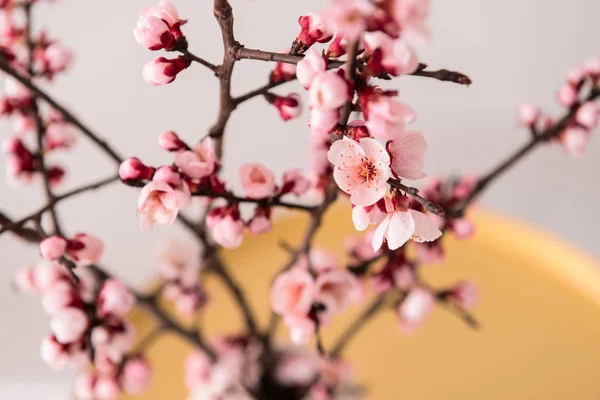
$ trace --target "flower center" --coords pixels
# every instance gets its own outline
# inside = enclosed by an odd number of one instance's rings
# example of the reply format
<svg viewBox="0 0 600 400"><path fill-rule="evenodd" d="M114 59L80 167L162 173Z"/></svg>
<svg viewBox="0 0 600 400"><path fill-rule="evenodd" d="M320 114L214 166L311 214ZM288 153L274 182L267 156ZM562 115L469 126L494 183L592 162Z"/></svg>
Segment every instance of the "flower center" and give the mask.
<svg viewBox="0 0 600 400"><path fill-rule="evenodd" d="M374 178L377 172L377 168L371 161L364 157L363 157L360 164L358 165L357 172L358 176L362 179L362 181L367 183L367 187L369 187L371 182Z"/></svg>

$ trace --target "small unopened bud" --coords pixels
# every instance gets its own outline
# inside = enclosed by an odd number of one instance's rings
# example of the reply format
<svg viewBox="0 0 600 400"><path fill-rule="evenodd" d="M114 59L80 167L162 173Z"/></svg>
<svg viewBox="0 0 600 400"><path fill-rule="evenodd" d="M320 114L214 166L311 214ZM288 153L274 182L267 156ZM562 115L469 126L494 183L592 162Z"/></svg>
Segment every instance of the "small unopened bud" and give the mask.
<svg viewBox="0 0 600 400"><path fill-rule="evenodd" d="M178 136L174 131L168 131L161 134L158 139L159 146L163 149L170 152L174 152L187 149L188 147Z"/></svg>
<svg viewBox="0 0 600 400"><path fill-rule="evenodd" d="M138 158L132 157L122 162L119 168L119 175L122 180L148 180L152 178L155 172L154 168L144 165Z"/></svg>

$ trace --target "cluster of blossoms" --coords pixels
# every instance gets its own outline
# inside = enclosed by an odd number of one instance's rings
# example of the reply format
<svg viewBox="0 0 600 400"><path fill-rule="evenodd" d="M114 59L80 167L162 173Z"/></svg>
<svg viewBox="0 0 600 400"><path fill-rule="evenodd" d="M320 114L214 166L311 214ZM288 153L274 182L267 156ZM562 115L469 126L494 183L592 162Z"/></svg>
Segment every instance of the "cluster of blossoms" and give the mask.
<svg viewBox="0 0 600 400"><path fill-rule="evenodd" d="M555 140L563 147L567 154L578 157L583 155L588 143L591 131L597 127L600 115L600 105L584 97L591 88L597 86L600 81L600 57L590 59L581 65L572 68L566 73L567 82L557 91L557 99L560 105L575 112L573 120L560 133ZM551 116L543 114L535 104L525 103L519 107L518 115L520 124L531 129L534 134L539 134L551 127L556 123Z"/></svg>
<svg viewBox="0 0 600 400"><path fill-rule="evenodd" d="M61 149L69 149L75 142L74 129L62 117L50 109L43 113L38 108L34 96L29 89L12 77L7 77L4 82L4 88L0 102L0 116L10 119L14 134L4 139L2 148L6 156L6 172L9 182L14 184L30 182L35 174L42 170L39 159L39 152L49 153ZM22 7L11 1L6 1L0 7L0 19L2 23L0 34L0 57L10 62L11 66L17 70L24 76L37 81L50 81L58 74L67 70L72 60L71 53L57 41L49 39L46 33L42 32L29 43L26 37L21 15ZM59 165L46 165L48 179L53 186L60 183L65 173L64 168ZM35 149L36 140L33 131L42 136L42 147Z"/></svg>
<svg viewBox="0 0 600 400"><path fill-rule="evenodd" d="M191 393L190 400L206 400L229 399L250 400L255 398L254 394L260 390L261 384L269 388L266 393L261 392L266 398L316 400L360 399L360 388L353 383L353 372L348 365L338 360L321 359L313 354L301 352L297 349L279 346L267 349L259 340L241 336L231 336L217 339L214 344L218 358L214 362L203 352L197 351L189 355L185 362L185 383Z"/></svg>
<svg viewBox="0 0 600 400"><path fill-rule="evenodd" d="M212 207L207 217L207 226L216 242L226 248L236 248L242 243L244 231L248 230L255 235L269 231L271 227L271 205L279 201L281 197L290 194L301 197L310 187L310 182L297 170L286 171L283 176L282 183L278 186L273 172L260 163L247 163L240 170L240 178L246 197L238 197L225 187L225 183L217 176L221 164L217 160L212 138L205 138L191 148L173 132L169 131L159 136L159 144L164 150L174 153L173 165L164 165L156 168L144 165L138 158L129 158L122 163L119 170L120 177L126 183L133 185L143 185L138 202L138 211L142 217L141 224L144 229L150 229L156 224L171 224L176 218L179 210L190 206L192 202L192 195L210 199L219 198L225 201L225 205ZM242 202L256 203L256 207L251 218L246 221L242 219L238 205Z"/></svg>
<svg viewBox="0 0 600 400"><path fill-rule="evenodd" d="M42 261L37 265L21 269L16 276L15 284L21 291L41 296L43 308L51 318L50 324L51 334L44 338L41 345L41 357L51 367L56 370L71 366L81 369L92 363L95 367L94 372L87 372L77 378L74 390L78 400L116 400L121 392L138 393L145 388L149 381L150 367L142 358L125 356L131 347L134 337L133 328L124 319L135 303L135 299L122 282L115 279L109 279L101 282L91 270L85 268L86 259L82 259L78 269L79 282L75 283L63 267L55 261Z"/></svg>

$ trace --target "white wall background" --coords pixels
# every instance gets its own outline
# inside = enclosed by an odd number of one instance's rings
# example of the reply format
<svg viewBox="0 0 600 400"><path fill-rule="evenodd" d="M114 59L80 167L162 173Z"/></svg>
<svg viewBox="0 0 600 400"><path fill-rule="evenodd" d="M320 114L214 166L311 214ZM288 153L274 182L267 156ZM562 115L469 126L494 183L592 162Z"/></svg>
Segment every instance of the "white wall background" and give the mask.
<svg viewBox="0 0 600 400"><path fill-rule="evenodd" d="M562 83L565 69L600 53L599 0L552 1L546 0L433 0L432 29L434 42L419 54L432 68L443 67L468 73L475 83L469 88L417 77L404 77L392 85L400 90L402 100L414 106L420 115L414 127L424 131L430 145L426 163L429 174L486 170L527 139L528 132L517 127L515 120L516 105L525 100L535 101L548 111L561 111L554 100L554 92ZM70 73L59 78L47 89L127 156L135 155L152 164L170 161L169 155L157 149L157 134L172 128L190 143L203 136L217 115L217 82L209 71L195 64L179 76L174 84L158 88L149 87L141 78L141 67L156 55L136 45L131 33L139 10L148 0L75 1L63 0L51 6L43 4L36 8L35 22L75 50L77 59ZM600 194L597 172L600 167L600 147L598 138L593 139L586 158L576 160L566 157L558 147L541 149L504 177L482 198L483 205L528 220L581 246L596 256L600 255L597 232ZM48 330L47 319L36 299L17 296L8 288L13 272L20 266L37 261L37 250L4 236L0 240L0 311L3 323L0 332L0 381L0 399L51 398L67 398L69 374L53 375L38 357L39 340ZM154 246L173 234L185 235L179 227L165 227L141 234L135 212L137 190L114 185L96 194L82 196L61 204L59 210L69 232L89 231L106 239L105 264L131 282L140 284L153 268ZM307 116L284 125L273 109L265 107L264 100L257 98L237 109L227 129L225 177L237 182L236 170L243 162L259 160L278 171L305 166L308 147ZM237 38L246 46L277 51L288 46L299 30L295 20L300 14L323 7L325 0L231 0L235 10ZM193 52L217 64L221 56L220 34L212 16L211 1L173 0L183 17L191 20L184 28ZM114 172L114 166L83 137L71 154L59 156L69 165L65 190ZM0 179L0 207L15 217L25 215L42 203L41 188L31 187L15 190ZM233 81L235 94L265 84L271 65L248 61L237 63ZM7 125L0 125L0 138L10 135ZM281 92L300 90L296 83L286 86Z"/></svg>

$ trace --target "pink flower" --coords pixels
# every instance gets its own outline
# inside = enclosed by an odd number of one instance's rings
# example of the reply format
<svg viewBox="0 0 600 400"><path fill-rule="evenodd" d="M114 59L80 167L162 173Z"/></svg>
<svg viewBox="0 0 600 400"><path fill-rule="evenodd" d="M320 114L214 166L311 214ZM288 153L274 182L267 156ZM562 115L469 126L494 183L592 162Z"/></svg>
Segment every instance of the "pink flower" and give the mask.
<svg viewBox="0 0 600 400"><path fill-rule="evenodd" d="M180 20L176 8L167 0L161 0L159 7L144 7L141 12L135 28L133 32L136 40L140 45L154 51L161 49L172 50L176 48L176 39L182 36L180 28L186 21Z"/></svg>
<svg viewBox="0 0 600 400"><path fill-rule="evenodd" d="M103 400L117 400L120 395L120 389L118 383L115 378L107 376L99 376L96 380L94 386L94 399Z"/></svg>
<svg viewBox="0 0 600 400"><path fill-rule="evenodd" d="M100 353L113 363L118 365L122 360L124 355L131 347L135 338L133 328L129 325L122 322L117 319L112 319L111 322L115 323L115 325L107 326L97 326L91 330L91 342L99 355Z"/></svg>
<svg viewBox="0 0 600 400"><path fill-rule="evenodd" d="M362 231L366 229L369 225L375 224L379 224L387 215L385 211L378 206L379 202L375 204L367 206L354 206L352 209L352 219L355 227L358 231Z"/></svg>
<svg viewBox="0 0 600 400"><path fill-rule="evenodd" d="M80 300L76 289L70 281L62 280L55 283L49 288L43 292L42 305L46 313L50 315L55 315L67 307Z"/></svg>
<svg viewBox="0 0 600 400"><path fill-rule="evenodd" d="M76 141L76 133L73 126L64 122L59 121L50 124L46 129L44 146L45 150L51 150L59 148L69 149Z"/></svg>
<svg viewBox="0 0 600 400"><path fill-rule="evenodd" d="M427 144L424 138L420 132L407 132L387 144L387 149L391 157L391 169L396 177L412 180L423 179L426 175L423 171L424 165L424 158L427 148Z"/></svg>
<svg viewBox="0 0 600 400"><path fill-rule="evenodd" d="M430 10L430 0L393 0L391 7L391 15L400 27L404 36L410 41L417 44L424 44L429 40L430 34L428 27L426 25L426 19L428 18Z"/></svg>
<svg viewBox="0 0 600 400"><path fill-rule="evenodd" d="M170 165L165 165L158 168L155 172L153 176L153 181L158 181L166 183L175 188L181 188L183 184L181 177L181 175L176 168Z"/></svg>
<svg viewBox="0 0 600 400"><path fill-rule="evenodd" d="M328 153L328 160L335 165L334 178L340 189L351 195L350 200L354 205L365 206L374 204L385 195L387 188L387 180L391 176L390 163L390 158L384 147L377 140L370 138L364 138L357 142L351 139L344 138L333 143Z"/></svg>
<svg viewBox="0 0 600 400"><path fill-rule="evenodd" d="M129 313L135 304L135 298L124 284L120 281L116 279L108 279L103 284L99 292L97 301L98 313L99 317L104 317L111 315L122 317Z"/></svg>
<svg viewBox="0 0 600 400"><path fill-rule="evenodd" d="M576 122L582 126L588 129L593 129L597 125L600 114L600 107L595 103L590 101L583 104L577 111L575 117Z"/></svg>
<svg viewBox="0 0 600 400"><path fill-rule="evenodd" d="M310 187L310 181L305 177L303 175L299 169L293 169L285 172L283 176L283 187L281 191L282 193L286 193L290 192L298 196L304 195Z"/></svg>
<svg viewBox="0 0 600 400"><path fill-rule="evenodd" d="M316 76L311 83L309 93L309 101L310 107L327 110L335 110L344 105L350 98L347 82L335 71L327 71Z"/></svg>
<svg viewBox="0 0 600 400"><path fill-rule="evenodd" d="M406 200L394 198L393 200L385 196L386 208L388 214L375 231L373 239L373 249L376 251L380 249L385 239L389 249L394 250L399 248L405 244L410 238L417 242L426 242L435 240L441 236L441 232L433 221L425 214L419 211L407 208Z"/></svg>
<svg viewBox="0 0 600 400"><path fill-rule="evenodd" d="M533 126L537 121L540 115L539 108L535 104L531 103L521 103L518 108L518 120L521 125L527 127Z"/></svg>
<svg viewBox="0 0 600 400"><path fill-rule="evenodd" d="M413 122L416 118L416 114L414 110L406 105L397 101L386 95L379 95L369 100L364 110L365 116L367 120L366 125L371 134L377 138L385 140L393 140L403 133L405 129L405 125Z"/></svg>
<svg viewBox="0 0 600 400"><path fill-rule="evenodd" d="M323 43L329 41L331 36L320 14L313 13L309 13L298 18L298 22L301 27L301 31L295 40L293 45L297 47L298 52L302 52L312 46L314 43L319 42Z"/></svg>
<svg viewBox="0 0 600 400"><path fill-rule="evenodd" d="M356 40L368 27L369 20L376 11L374 4L368 0L332 0L327 8L322 14L325 23L331 32L342 34L350 41Z"/></svg>
<svg viewBox="0 0 600 400"><path fill-rule="evenodd" d="M43 57L48 69L51 73L55 73L60 72L66 70L72 61L73 57L71 52L66 48L62 45L58 43L51 43L44 51Z"/></svg>
<svg viewBox="0 0 600 400"><path fill-rule="evenodd" d="M399 324L401 330L405 333L411 333L420 325L421 325L431 312L435 303L435 299L432 293L427 289L419 287L414 287L410 292L398 308Z"/></svg>
<svg viewBox="0 0 600 400"><path fill-rule="evenodd" d="M270 75L270 82L275 83L290 81L295 77L296 73L296 65L287 63L283 63L279 62L272 71ZM286 49L285 52L286 53L290 50Z"/></svg>
<svg viewBox="0 0 600 400"><path fill-rule="evenodd" d="M305 89L309 89L314 78L318 75L326 71L327 64L320 51L314 48L307 52L304 58L297 63L296 75L299 82L303 85Z"/></svg>
<svg viewBox="0 0 600 400"><path fill-rule="evenodd" d="M472 309L478 305L480 298L479 290L476 286L469 282L460 282L454 286L451 290L448 295L451 300L458 306L463 309L468 310Z"/></svg>
<svg viewBox="0 0 600 400"><path fill-rule="evenodd" d="M70 256L81 265L85 266L93 264L99 261L102 256L104 248L103 241L95 236L83 233L78 233L69 243L68 251Z"/></svg>
<svg viewBox="0 0 600 400"><path fill-rule="evenodd" d="M70 307L62 310L54 315L54 316L50 322L50 327L58 342L62 344L72 343L80 339L88 326L89 320L85 313L79 308Z"/></svg>
<svg viewBox="0 0 600 400"><path fill-rule="evenodd" d="M208 138L195 144L191 150L180 152L175 155L175 163L185 174L194 179L201 179L213 173L216 167L216 155L215 153L212 139Z"/></svg>
<svg viewBox="0 0 600 400"><path fill-rule="evenodd" d="M475 232L475 226L468 218L463 217L461 218L454 219L450 222L450 226L455 236L460 239L467 239L471 237Z"/></svg>
<svg viewBox="0 0 600 400"><path fill-rule="evenodd" d="M570 107L577 101L578 97L578 91L572 84L566 83L568 84L563 85L557 93L557 99L562 105L566 107Z"/></svg>
<svg viewBox="0 0 600 400"><path fill-rule="evenodd" d="M191 202L191 198L189 190L185 184L183 186L181 190L174 189L167 183L160 181L153 181L145 185L140 194L138 201L138 212L142 215L141 224L142 228L147 230L152 228L154 224L171 224L175 219L180 209L187 207Z"/></svg>
<svg viewBox="0 0 600 400"><path fill-rule="evenodd" d="M94 400L94 390L95 376L92 371L80 373L75 379L73 385L73 395L79 400Z"/></svg>
<svg viewBox="0 0 600 400"><path fill-rule="evenodd" d="M372 56L368 64L375 74L383 72L396 76L403 74L409 74L414 72L419 65L419 61L414 51L408 46L404 40L391 38L390 36L380 31L369 32L364 35L364 42L367 50Z"/></svg>
<svg viewBox="0 0 600 400"><path fill-rule="evenodd" d="M242 166L240 170L240 176L245 193L247 197L255 199L265 198L271 196L275 190L275 178L272 172L262 164L258 163L247 163Z"/></svg>
<svg viewBox="0 0 600 400"><path fill-rule="evenodd" d="M164 57L160 57L146 64L143 70L143 77L147 83L153 86L158 86L170 83L174 81L178 73L187 68L191 64L190 60L182 56L175 59L168 59Z"/></svg>
<svg viewBox="0 0 600 400"><path fill-rule="evenodd" d="M330 58L337 58L342 56L346 54L347 52L346 48L348 44L348 40L344 36L343 34L335 34L326 51L326 56Z"/></svg>
<svg viewBox="0 0 600 400"><path fill-rule="evenodd" d="M148 361L140 357L129 359L123 368L121 379L121 384L126 393L137 395L142 394L150 385L152 377L152 370Z"/></svg>
<svg viewBox="0 0 600 400"><path fill-rule="evenodd" d="M154 168L146 166L140 159L133 157L127 159L120 164L119 171L119 175L122 180L149 180L153 177L155 170Z"/></svg>
<svg viewBox="0 0 600 400"><path fill-rule="evenodd" d="M170 152L177 152L186 149L187 145L183 142L175 132L171 131L163 132L159 137L158 141L161 148Z"/></svg>
<svg viewBox="0 0 600 400"><path fill-rule="evenodd" d="M271 291L271 307L275 313L282 315L304 316L309 312L316 297L316 287L314 279L307 270L296 267L282 273L274 281Z"/></svg>
<svg viewBox="0 0 600 400"><path fill-rule="evenodd" d="M297 118L302 112L302 105L300 95L293 93L285 97L281 96L274 96L274 98L271 102L278 110L281 117L284 121L288 121L292 119Z"/></svg>
<svg viewBox="0 0 600 400"><path fill-rule="evenodd" d="M194 351L184 360L185 381L186 387L190 390L194 389L197 386L207 380L211 372L212 365L210 360L206 354L200 351Z"/></svg>
<svg viewBox="0 0 600 400"><path fill-rule="evenodd" d="M308 124L311 129L315 134L322 135L328 134L330 132L337 126L339 118L339 110L327 110L316 108L311 109L311 115Z"/></svg>
<svg viewBox="0 0 600 400"><path fill-rule="evenodd" d="M40 355L43 361L50 366L53 370L58 371L64 369L69 363L71 358L66 346L59 343L53 335L47 335L42 341L40 348Z"/></svg>
<svg viewBox="0 0 600 400"><path fill-rule="evenodd" d="M67 241L63 238L59 236L55 235L42 240L40 244L40 253L43 258L47 260L54 260L58 259L63 256L66 250L67 246Z"/></svg>
<svg viewBox="0 0 600 400"><path fill-rule="evenodd" d="M346 310L349 306L357 301L360 296L360 290L355 277L350 273L344 270L332 270L319 274L316 280L317 296L317 300L326 306L326 312L331 313L340 313Z"/></svg>
<svg viewBox="0 0 600 400"><path fill-rule="evenodd" d="M225 248L231 249L239 247L243 240L243 235L245 227L244 222L241 220L237 206L228 210L221 208L212 209L207 218L207 225L211 232L212 238L220 245Z"/></svg>
<svg viewBox="0 0 600 400"><path fill-rule="evenodd" d="M17 108L28 106L33 98L31 91L18 81L11 77L7 77L4 82L4 94L9 101Z"/></svg>
<svg viewBox="0 0 600 400"><path fill-rule="evenodd" d="M587 147L589 139L589 131L583 128L574 126L568 128L560 135L559 139L565 151L571 156L575 157L579 157L583 156Z"/></svg>
<svg viewBox="0 0 600 400"><path fill-rule="evenodd" d="M316 330L316 323L310 318L303 316L298 316L293 314L289 314L284 316L283 321L290 331L290 339L294 345L305 345L309 343L311 339L314 335Z"/></svg>
<svg viewBox="0 0 600 400"><path fill-rule="evenodd" d="M270 218L263 212L257 212L253 218L250 221L248 228L253 235L259 235L270 231L272 227L272 223Z"/></svg>

